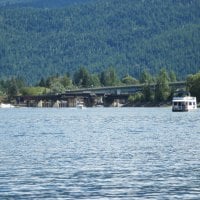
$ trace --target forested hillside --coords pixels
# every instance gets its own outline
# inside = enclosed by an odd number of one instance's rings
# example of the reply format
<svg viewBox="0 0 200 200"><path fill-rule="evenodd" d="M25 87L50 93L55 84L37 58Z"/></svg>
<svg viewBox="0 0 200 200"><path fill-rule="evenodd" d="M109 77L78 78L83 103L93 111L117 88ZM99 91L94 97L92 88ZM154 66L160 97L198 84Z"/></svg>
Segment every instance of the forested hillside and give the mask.
<svg viewBox="0 0 200 200"><path fill-rule="evenodd" d="M117 70L118 74L122 76L127 73L137 78L145 68L154 75L164 66L167 70L174 70L178 78L185 78L187 74L199 72L200 68L200 0L142 0L98 0L82 5L77 4L63 8L55 9L17 8L13 9L3 8L0 9L0 77L17 76L23 77L30 83L35 83L43 77L58 73L62 74L66 72L72 73L82 66L86 67L91 73L100 72L111 66Z"/></svg>

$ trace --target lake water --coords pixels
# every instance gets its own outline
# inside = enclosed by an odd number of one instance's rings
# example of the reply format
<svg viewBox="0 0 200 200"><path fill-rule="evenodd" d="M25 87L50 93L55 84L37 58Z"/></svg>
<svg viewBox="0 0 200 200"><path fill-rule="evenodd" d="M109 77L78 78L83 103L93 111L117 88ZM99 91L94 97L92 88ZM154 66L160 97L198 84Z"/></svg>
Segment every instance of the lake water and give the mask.
<svg viewBox="0 0 200 200"><path fill-rule="evenodd" d="M200 199L200 110L192 112L176 113L171 112L171 108L109 108L67 109L41 109L22 108L18 109L0 109L0 199L109 199L113 200L124 199L182 199Z"/></svg>

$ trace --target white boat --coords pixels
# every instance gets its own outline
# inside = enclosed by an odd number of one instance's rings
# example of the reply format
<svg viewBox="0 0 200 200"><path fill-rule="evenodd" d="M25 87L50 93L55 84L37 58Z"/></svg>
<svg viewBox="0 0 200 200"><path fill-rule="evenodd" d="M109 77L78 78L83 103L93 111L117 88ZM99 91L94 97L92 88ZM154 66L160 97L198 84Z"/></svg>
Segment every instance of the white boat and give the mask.
<svg viewBox="0 0 200 200"><path fill-rule="evenodd" d="M191 97L189 93L179 93L179 95L173 97L172 104L172 111L175 112L188 111L197 109L197 102L196 97Z"/></svg>
<svg viewBox="0 0 200 200"><path fill-rule="evenodd" d="M0 108L13 108L15 107L11 104L7 104L1 103L0 106Z"/></svg>
<svg viewBox="0 0 200 200"><path fill-rule="evenodd" d="M77 102L76 104L76 108L83 109L85 108L84 103L82 102Z"/></svg>

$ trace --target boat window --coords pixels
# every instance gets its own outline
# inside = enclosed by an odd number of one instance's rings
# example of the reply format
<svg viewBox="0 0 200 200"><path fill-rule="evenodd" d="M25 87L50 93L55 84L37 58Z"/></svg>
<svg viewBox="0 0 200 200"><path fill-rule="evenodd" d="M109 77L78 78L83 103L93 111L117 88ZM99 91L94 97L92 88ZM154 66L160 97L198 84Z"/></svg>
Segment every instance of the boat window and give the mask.
<svg viewBox="0 0 200 200"><path fill-rule="evenodd" d="M189 102L189 105L192 105L192 102Z"/></svg>
<svg viewBox="0 0 200 200"><path fill-rule="evenodd" d="M174 102L175 107L177 104L177 102Z"/></svg>

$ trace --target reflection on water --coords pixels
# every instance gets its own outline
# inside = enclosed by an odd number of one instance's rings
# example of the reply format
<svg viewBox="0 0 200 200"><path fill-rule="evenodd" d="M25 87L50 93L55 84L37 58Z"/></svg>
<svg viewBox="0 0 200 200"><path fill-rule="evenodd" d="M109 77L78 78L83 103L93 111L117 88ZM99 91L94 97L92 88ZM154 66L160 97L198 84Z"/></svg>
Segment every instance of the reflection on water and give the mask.
<svg viewBox="0 0 200 200"><path fill-rule="evenodd" d="M16 109L0 110L0 199L39 199L43 198L52 199L175 199L200 199L200 122L200 111L185 113L172 113L170 108L94 108L85 110L73 109Z"/></svg>

